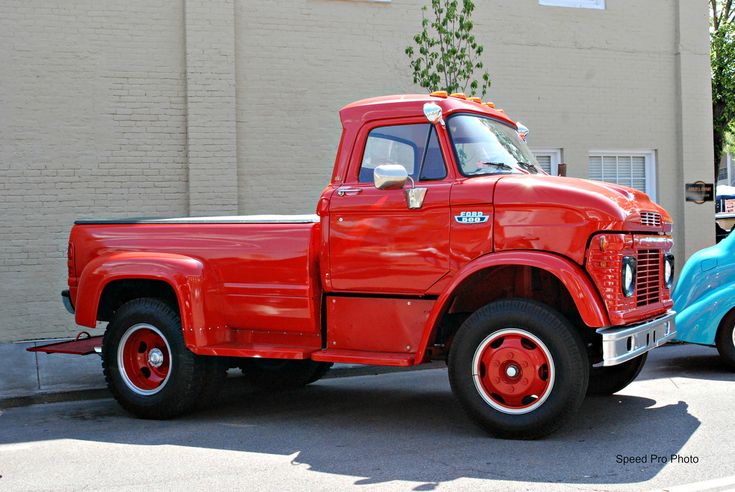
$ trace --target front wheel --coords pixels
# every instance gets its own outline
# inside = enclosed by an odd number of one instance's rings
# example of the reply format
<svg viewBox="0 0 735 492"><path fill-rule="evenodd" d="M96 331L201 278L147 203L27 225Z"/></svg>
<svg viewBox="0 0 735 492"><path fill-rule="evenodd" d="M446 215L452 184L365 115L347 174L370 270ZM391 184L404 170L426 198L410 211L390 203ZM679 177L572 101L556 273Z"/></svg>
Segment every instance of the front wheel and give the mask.
<svg viewBox="0 0 735 492"><path fill-rule="evenodd" d="M519 299L496 301L478 310L463 323L453 341L449 357L449 376L452 389L467 413L486 431L497 437L517 439L535 439L549 434L558 428L577 411L584 398L587 387L589 371L587 355L581 338L570 323L558 312L539 302Z"/></svg>
<svg viewBox="0 0 735 492"><path fill-rule="evenodd" d="M731 368L735 370L735 310L733 310L724 317L718 329L715 340L718 351L722 360Z"/></svg>
<svg viewBox="0 0 735 492"><path fill-rule="evenodd" d="M633 359L618 365L607 367L595 367L591 368L587 394L593 396L611 395L619 391L628 386L631 382L635 380L640 373L647 359L648 353L644 354Z"/></svg>
<svg viewBox="0 0 735 492"><path fill-rule="evenodd" d="M171 418L192 410L198 402L204 388L204 378L208 371L209 360L194 354L185 347L179 314L165 303L157 299L142 298L130 301L119 308L110 322L103 339L102 362L105 377L110 391L123 408L141 418L158 419Z"/></svg>

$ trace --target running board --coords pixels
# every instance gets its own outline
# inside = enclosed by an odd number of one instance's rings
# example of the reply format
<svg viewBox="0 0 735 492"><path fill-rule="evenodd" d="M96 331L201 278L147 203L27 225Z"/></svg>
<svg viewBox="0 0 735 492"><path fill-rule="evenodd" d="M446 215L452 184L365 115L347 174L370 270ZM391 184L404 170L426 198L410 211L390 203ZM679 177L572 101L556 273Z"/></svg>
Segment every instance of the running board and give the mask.
<svg viewBox="0 0 735 492"><path fill-rule="evenodd" d="M401 353L375 352L341 349L326 349L328 350L315 352L311 354L311 359L315 361L326 362L388 366L406 367L415 365L415 354L411 353Z"/></svg>
<svg viewBox="0 0 735 492"><path fill-rule="evenodd" d="M236 357L264 358L277 359L305 360L310 358L311 353L319 349L316 348L296 347L272 344L258 343L247 344L237 343L224 343L220 344L190 348L193 352L199 355L215 356Z"/></svg>

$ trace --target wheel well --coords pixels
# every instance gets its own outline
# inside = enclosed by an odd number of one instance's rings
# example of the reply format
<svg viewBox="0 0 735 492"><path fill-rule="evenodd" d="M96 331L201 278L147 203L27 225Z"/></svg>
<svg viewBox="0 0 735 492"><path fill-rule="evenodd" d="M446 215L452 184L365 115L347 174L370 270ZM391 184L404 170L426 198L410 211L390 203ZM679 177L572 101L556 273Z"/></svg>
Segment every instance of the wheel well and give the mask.
<svg viewBox="0 0 735 492"><path fill-rule="evenodd" d="M179 308L177 296L172 286L165 281L142 279L128 279L113 281L106 285L102 293L98 307L97 318L100 321L109 321L120 306L131 300L138 298L155 298L160 299L178 312Z"/></svg>
<svg viewBox="0 0 735 492"><path fill-rule="evenodd" d="M735 322L735 306L726 312L718 324L717 329L715 333L715 338L716 340L721 330L726 329L731 323Z"/></svg>
<svg viewBox="0 0 735 492"><path fill-rule="evenodd" d="M511 298L522 298L535 300L543 303L562 313L574 325L580 327L584 325L569 291L554 274L539 268L520 265L504 265L478 271L466 278L455 290L447 303L447 308L437 323L429 343L429 347L436 346L448 349L455 334L463 322L473 313L483 306L494 301ZM432 350L436 354L446 350ZM579 330L583 333L590 330Z"/></svg>

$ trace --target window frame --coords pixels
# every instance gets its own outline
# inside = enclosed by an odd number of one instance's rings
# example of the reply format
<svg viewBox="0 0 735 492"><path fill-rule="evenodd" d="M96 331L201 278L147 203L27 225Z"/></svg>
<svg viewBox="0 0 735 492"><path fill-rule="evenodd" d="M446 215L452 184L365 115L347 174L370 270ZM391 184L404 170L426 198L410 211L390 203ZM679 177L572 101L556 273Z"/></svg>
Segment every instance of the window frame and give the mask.
<svg viewBox="0 0 735 492"><path fill-rule="evenodd" d="M646 184L644 192L655 202L657 201L657 178L656 155L656 150L652 149L640 149L596 150L588 150L587 175L588 179L593 179L589 177L590 173L589 161L593 156L608 157L644 157L644 171Z"/></svg>
<svg viewBox="0 0 735 492"><path fill-rule="evenodd" d="M537 157L540 155L548 155L550 158L550 176L558 176L558 167L562 160L562 148L531 148L532 153Z"/></svg>
<svg viewBox="0 0 735 492"><path fill-rule="evenodd" d="M606 0L539 0L539 5L542 6L585 9L606 10Z"/></svg>
<svg viewBox="0 0 735 492"><path fill-rule="evenodd" d="M368 142L372 133L381 129L413 125L424 125L428 127L428 131L424 142L423 151L418 160L418 162L414 162L414 167L417 172L415 180L410 173L409 175L416 183L423 182L439 182L445 180L449 175L447 160L444 150L442 147L440 135L435 125L424 121L409 121L392 124L371 126L367 131L364 138L360 144L362 146L356 168L356 182L359 184L369 184L373 181L360 181L360 173L365 157ZM443 177L434 179L421 179L424 167L427 152L432 133L436 134L437 141L444 166L444 173ZM414 154L417 155L418 146L412 141L397 137L386 136L378 137L406 144L414 148Z"/></svg>

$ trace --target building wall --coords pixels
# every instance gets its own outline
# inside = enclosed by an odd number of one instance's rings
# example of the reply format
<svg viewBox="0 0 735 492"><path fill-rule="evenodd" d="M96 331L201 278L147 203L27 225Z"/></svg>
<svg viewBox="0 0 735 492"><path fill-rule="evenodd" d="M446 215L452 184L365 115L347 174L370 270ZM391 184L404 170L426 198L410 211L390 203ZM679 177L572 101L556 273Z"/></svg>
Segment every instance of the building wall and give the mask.
<svg viewBox="0 0 735 492"><path fill-rule="evenodd" d="M340 133L337 109L353 100L383 94L415 92L403 50L420 25L422 1L296 0L183 0L164 2L0 0L0 207L0 341L68 335L75 330L57 295L65 286L66 237L73 218L228 213L313 212L318 195L329 178ZM490 0L476 3L475 30L486 50L484 60L494 80L488 97L531 128L531 146L561 148L571 176L586 177L588 150L655 150L657 162L657 200L674 214L678 258L714 242L713 206L683 203L683 182L711 179L712 160L707 7L687 0L608 1L606 10L543 7L535 0Z"/></svg>
<svg viewBox="0 0 735 492"><path fill-rule="evenodd" d="M0 341L67 335L75 329L72 321L60 303L59 292L65 287L65 261L68 232L75 217L186 214L188 210L183 14L180 2L122 2L93 0L68 2L61 0L4 1L0 2L0 210Z"/></svg>

